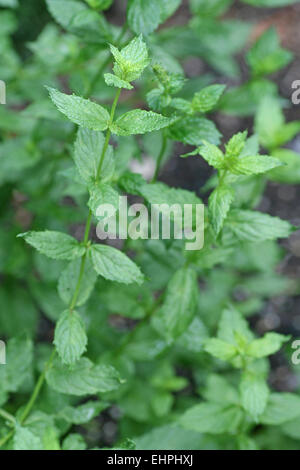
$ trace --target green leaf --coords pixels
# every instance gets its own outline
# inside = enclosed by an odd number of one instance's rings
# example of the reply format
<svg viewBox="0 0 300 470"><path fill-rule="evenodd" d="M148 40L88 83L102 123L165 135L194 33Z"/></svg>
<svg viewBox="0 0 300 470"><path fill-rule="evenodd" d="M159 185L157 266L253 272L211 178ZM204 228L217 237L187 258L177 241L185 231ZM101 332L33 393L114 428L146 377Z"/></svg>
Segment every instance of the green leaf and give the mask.
<svg viewBox="0 0 300 470"><path fill-rule="evenodd" d="M100 46L100 45L104 46L107 42L112 40L112 33L108 24L103 16L97 12L87 9L79 12L73 16L68 26L68 30L72 33L78 36L82 41Z"/></svg>
<svg viewBox="0 0 300 470"><path fill-rule="evenodd" d="M204 350L208 353L217 358L225 361L229 361L237 355L237 351L236 347L231 344L217 338L210 338L205 341Z"/></svg>
<svg viewBox="0 0 300 470"><path fill-rule="evenodd" d="M217 169L223 169L225 166L224 155L223 153L217 146L210 143L204 140L202 146L198 148L198 153L212 166Z"/></svg>
<svg viewBox="0 0 300 470"><path fill-rule="evenodd" d="M62 314L57 324L55 330L54 343L61 359L64 364L74 364L82 355L85 352L87 344L87 337L84 324L79 314L75 311L66 310Z"/></svg>
<svg viewBox="0 0 300 470"><path fill-rule="evenodd" d="M140 195L140 189L147 184L146 180L142 177L142 175L137 173L125 172L118 181L118 184L125 193L136 195Z"/></svg>
<svg viewBox="0 0 300 470"><path fill-rule="evenodd" d="M18 5L18 0L0 0L0 6L5 7L16 8Z"/></svg>
<svg viewBox="0 0 300 470"><path fill-rule="evenodd" d="M152 33L157 28L159 24L164 22L167 18L173 14L180 4L180 0L153 0L150 2L147 0L129 0L128 4L127 15L128 23L132 31L138 34L144 34L146 35Z"/></svg>
<svg viewBox="0 0 300 470"><path fill-rule="evenodd" d="M52 100L61 113L67 116L69 120L78 125L95 131L103 131L108 128L109 114L105 108L91 101L75 95L69 95L62 93L55 89L47 87Z"/></svg>
<svg viewBox="0 0 300 470"><path fill-rule="evenodd" d="M260 420L263 424L272 425L280 425L284 423L292 420L300 416L300 397L295 394L289 393L272 393L269 400L266 408L262 416L261 415Z"/></svg>
<svg viewBox="0 0 300 470"><path fill-rule="evenodd" d="M62 450L67 451L75 450L79 451L86 450L87 446L82 435L74 433L71 433L64 439L62 447Z"/></svg>
<svg viewBox="0 0 300 470"><path fill-rule="evenodd" d="M74 294L79 277L81 265L81 260L77 260L71 261L68 265L61 273L58 284L58 292L60 297L65 304L69 305L71 301ZM88 257L85 261L85 265L84 274L81 280L80 287L76 303L76 306L81 306L86 303L92 292L94 288L97 277L97 275Z"/></svg>
<svg viewBox="0 0 300 470"><path fill-rule="evenodd" d="M100 161L103 149L105 139L101 132L87 129L80 127L77 134L74 152L74 160L77 168L82 178L88 183L95 182L97 175L97 171ZM100 179L104 182L111 179L114 173L115 165L113 152L113 148L110 144L106 151L101 170Z"/></svg>
<svg viewBox="0 0 300 470"><path fill-rule="evenodd" d="M133 261L120 251L107 245L98 244L91 247L90 254L94 268L98 274L109 280L122 283L129 284L135 282L139 284L143 284L144 277L139 268Z"/></svg>
<svg viewBox="0 0 300 470"><path fill-rule="evenodd" d="M255 130L259 136L260 144L268 149L272 149L283 145L293 138L300 130L300 122L296 121L285 124L284 119L284 115L280 106L280 102L274 97L266 96L261 102L257 110L255 118Z"/></svg>
<svg viewBox="0 0 300 470"><path fill-rule="evenodd" d="M285 67L292 59L292 54L288 51L280 47L278 35L275 28L271 28L262 34L247 54L247 61L252 71L252 75L262 75L274 73L279 69Z"/></svg>
<svg viewBox="0 0 300 470"><path fill-rule="evenodd" d="M89 189L90 193L90 198L88 202L88 205L92 211L93 215L97 218L99 218L97 214L97 210L100 205L104 204L108 204L112 205L117 212L119 205L119 193L110 185L106 183L97 184L91 185Z"/></svg>
<svg viewBox="0 0 300 470"><path fill-rule="evenodd" d="M202 117L192 116L188 116L175 122L174 124L169 127L168 132L169 137L175 141L179 141L185 144L199 146L205 141L207 141L213 144L219 144L221 135L213 122L209 120Z"/></svg>
<svg viewBox="0 0 300 470"><path fill-rule="evenodd" d="M189 268L182 268L175 273L169 282L167 288L164 301L162 306L155 316L154 321L154 325L158 332L169 341L172 341L182 334L188 328L196 313L198 297L198 286L195 271Z"/></svg>
<svg viewBox="0 0 300 470"><path fill-rule="evenodd" d="M246 412L248 412L254 420L258 419L259 415L261 415L265 409L269 396L269 389L264 378L259 376L257 376L252 373L244 373L240 383L241 403Z"/></svg>
<svg viewBox="0 0 300 470"><path fill-rule="evenodd" d="M244 337L246 341L252 341L254 337L252 333L249 328L247 321L242 316L239 311L238 311L231 306L223 311L219 322L218 329L218 338L235 346L237 345L237 333L240 337Z"/></svg>
<svg viewBox="0 0 300 470"><path fill-rule="evenodd" d="M41 439L27 428L17 424L13 440L13 449L16 450L43 450L43 447Z"/></svg>
<svg viewBox="0 0 300 470"><path fill-rule="evenodd" d="M205 113L211 111L217 104L219 100L225 89L225 85L220 85L211 85L202 89L202 90L196 93L195 94L191 103L193 111L196 112Z"/></svg>
<svg viewBox="0 0 300 470"><path fill-rule="evenodd" d="M234 192L232 188L223 184L217 187L209 197L209 210L210 220L215 234L217 237L221 230L231 205L234 199Z"/></svg>
<svg viewBox="0 0 300 470"><path fill-rule="evenodd" d="M290 339L290 337L273 332L269 332L264 335L264 337L257 339L250 343L247 349L247 354L252 357L259 358L271 355L277 352L282 346L282 344Z"/></svg>
<svg viewBox="0 0 300 470"><path fill-rule="evenodd" d="M56 360L51 368L46 372L46 379L49 386L58 392L78 396L91 395L108 392L117 389L121 382L118 372L113 367L100 364L96 365L86 358L82 358L72 366L63 365L61 361Z"/></svg>
<svg viewBox="0 0 300 470"><path fill-rule="evenodd" d="M230 172L236 175L246 175L259 174L264 173L277 167L282 166L282 163L278 159L270 157L266 155L256 155L254 156L247 156L243 158L236 159L229 163L228 167Z"/></svg>
<svg viewBox="0 0 300 470"><path fill-rule="evenodd" d="M31 340L16 337L9 340L7 344L6 353L6 366L0 366L0 377L1 389L10 392L16 392L28 377L30 377L33 358L33 344Z"/></svg>
<svg viewBox="0 0 300 470"><path fill-rule="evenodd" d="M135 438L136 446L136 450L151 450L154 448L157 450L183 450L181 449L190 450L201 449L205 448L205 442L200 441L201 438L199 433L180 428L179 426L172 424L167 424L159 427L153 428L148 432Z"/></svg>
<svg viewBox="0 0 300 470"><path fill-rule="evenodd" d="M241 0L245 3L249 4L253 6L262 7L279 7L293 4L298 2L300 0Z"/></svg>
<svg viewBox="0 0 300 470"><path fill-rule="evenodd" d="M113 86L119 88L124 88L129 90L134 88L133 87L128 81L126 81L121 79L115 75L114 75L110 73L105 73L104 76L105 83L109 86Z"/></svg>
<svg viewBox="0 0 300 470"><path fill-rule="evenodd" d="M264 98L269 95L277 98L277 88L276 84L269 80L262 78L256 78L240 86L229 89L223 96L220 101L218 108L227 114L235 116L250 116L256 113L257 109Z"/></svg>
<svg viewBox="0 0 300 470"><path fill-rule="evenodd" d="M164 128L170 125L173 120L151 111L145 111L140 109L136 109L128 112L119 117L110 127L112 132L116 134L121 136L125 136L135 134L143 134Z"/></svg>
<svg viewBox="0 0 300 470"><path fill-rule="evenodd" d="M68 29L70 23L73 17L78 13L86 10L88 8L80 2L73 0L46 0L47 6L49 11L54 18L63 28Z"/></svg>
<svg viewBox="0 0 300 470"><path fill-rule="evenodd" d="M189 204L193 206L202 204L201 199L197 197L195 193L190 191L179 188L172 188L163 183L153 183L141 186L139 192L151 205L155 205L157 210L168 220L170 219L177 223L181 223L183 215L184 204ZM188 221L186 218L185 223L186 228L189 224L194 227L194 220ZM170 211L170 207L174 205L178 206L178 210Z"/></svg>
<svg viewBox="0 0 300 470"><path fill-rule="evenodd" d="M231 138L226 145L226 158L231 158L238 157L241 153L246 145L246 141L248 133L247 131L243 131L245 132L240 132L232 136Z"/></svg>
<svg viewBox="0 0 300 470"><path fill-rule="evenodd" d="M222 376L218 374L210 374L206 382L205 387L202 393L203 397L208 401L218 403L225 404L225 402L229 404L239 404L239 395L235 387L230 384L227 379Z"/></svg>
<svg viewBox="0 0 300 470"><path fill-rule="evenodd" d="M235 210L230 211L225 223L232 233L236 236L238 240L257 242L268 240L274 240L278 238L287 238L294 231L294 227L288 222L276 217L256 211L252 211L233 209Z"/></svg>
<svg viewBox="0 0 300 470"><path fill-rule="evenodd" d="M280 183L293 184L300 184L300 154L288 149L278 149L273 151L271 155L282 162L283 166L276 168L272 170L268 173L268 178L272 180Z"/></svg>
<svg viewBox="0 0 300 470"><path fill-rule="evenodd" d="M177 343L180 347L192 352L197 353L203 350L204 341L208 338L208 331L204 323L196 316L192 321L189 326L183 334L178 338Z"/></svg>
<svg viewBox="0 0 300 470"><path fill-rule="evenodd" d="M219 16L225 12L233 2L233 0L210 0L209 4L206 0L190 0L191 9L194 14L200 15L206 17L214 17Z"/></svg>
<svg viewBox="0 0 300 470"><path fill-rule="evenodd" d="M179 419L180 425L187 429L203 433L219 434L226 433L235 433L239 426L243 416L242 410L235 406L216 403L201 403L201 404L194 406L185 412Z"/></svg>
<svg viewBox="0 0 300 470"><path fill-rule="evenodd" d="M150 2L147 0L129 0L128 4L127 15L128 23L131 30L137 34L141 34L141 33L146 35L154 31L158 26L160 24L161 14L160 6L161 2L160 0L154 0Z"/></svg>
<svg viewBox="0 0 300 470"><path fill-rule="evenodd" d="M113 0L85 0L91 7L99 11L100 10L104 10L109 9L113 2Z"/></svg>
<svg viewBox="0 0 300 470"><path fill-rule="evenodd" d="M70 423L78 425L87 423L100 414L104 410L110 405L106 402L96 401L89 401L76 407L69 406L63 409L58 413L57 417L66 421Z"/></svg>
<svg viewBox="0 0 300 470"><path fill-rule="evenodd" d="M147 47L141 36L135 38L124 48L120 51L114 46L110 45L111 53L113 54L115 61L113 70L115 74L121 81L130 82L135 80L139 78L145 68L148 66L149 62Z"/></svg>
<svg viewBox="0 0 300 470"><path fill-rule="evenodd" d="M85 247L82 245L75 239L71 236L61 232L53 231L30 231L18 235L18 237L24 238L26 242L35 248L36 250L50 258L57 259L71 260L82 257L85 251Z"/></svg>

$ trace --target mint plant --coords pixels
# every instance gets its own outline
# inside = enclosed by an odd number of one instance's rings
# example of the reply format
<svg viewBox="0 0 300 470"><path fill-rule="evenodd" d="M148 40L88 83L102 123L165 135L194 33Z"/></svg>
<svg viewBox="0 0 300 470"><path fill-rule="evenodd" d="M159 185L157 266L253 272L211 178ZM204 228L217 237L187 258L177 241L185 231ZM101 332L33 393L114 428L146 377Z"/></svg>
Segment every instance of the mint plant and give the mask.
<svg viewBox="0 0 300 470"><path fill-rule="evenodd" d="M300 405L299 391L280 393L270 385L270 356L287 348L291 336L273 331L258 335L248 317L261 312L266 301L279 294L297 295L295 283L275 271L284 254L278 243L298 229L288 221L265 213L259 206L268 181L286 184L300 183L300 155L286 146L300 131L299 121L286 122L282 111L284 101L268 76L290 63L293 55L282 47L274 29L266 30L245 54L250 73L248 82L229 89L212 74L187 79L182 62L186 57L199 56L219 75L236 78L240 74L235 55L248 42L250 24L222 18L234 2L230 0L190 0L190 23L180 26L163 25L180 8L181 0L128 0L124 26L116 26L108 20L113 0L46 0L47 8L53 19L27 47L31 54L25 59L15 50L11 35L17 30L16 1L0 0L0 37L5 65L1 78L7 83L8 105L0 107L0 191L3 203L0 215L4 229L1 233L0 338L6 342L6 365L0 365L0 448L17 450L152 449L259 449L298 448ZM109 205L120 218L119 196L126 196L147 206L158 205L161 217L168 217L175 226L177 213L169 213L168 208L202 204L206 193L203 249L185 250L186 239L155 237L125 237L121 230L113 240L100 241L95 228L103 219L98 206ZM159 181L164 164L179 147L183 164L199 158L210 166L211 175L197 193ZM219 112L254 117L253 134L250 126L225 139L214 117ZM118 422L117 433L111 440L105 439L99 417L103 413ZM278 7L298 2L287 0L243 0L254 7ZM152 157L151 176L134 171L138 158L142 164L145 152ZM193 212L188 228L195 229L196 217ZM87 430L96 429L97 439L91 438Z"/></svg>

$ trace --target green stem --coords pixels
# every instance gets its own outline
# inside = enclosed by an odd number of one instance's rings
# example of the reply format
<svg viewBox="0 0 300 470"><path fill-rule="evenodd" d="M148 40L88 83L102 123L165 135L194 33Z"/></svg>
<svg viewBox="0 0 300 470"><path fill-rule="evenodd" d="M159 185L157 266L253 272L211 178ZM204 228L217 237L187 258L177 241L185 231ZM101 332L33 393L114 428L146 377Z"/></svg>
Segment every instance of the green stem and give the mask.
<svg viewBox="0 0 300 470"><path fill-rule="evenodd" d="M14 416L9 413L6 411L2 409L0 409L0 416L5 419L5 420L10 422L14 424L15 424L15 420Z"/></svg>
<svg viewBox="0 0 300 470"><path fill-rule="evenodd" d="M113 121L116 109L117 104L121 93L121 89L118 89L114 100L112 106L110 116L109 127L106 133L105 141L103 147L98 166L96 176L96 184L100 177L103 164L109 143L110 138L111 134L110 127ZM76 305L77 300L80 290L82 280L84 273L85 266L87 254L87 250L81 260L80 270L78 279L73 296L70 303L69 309L72 311ZM85 228L85 231L83 243L87 246L88 242L91 225L92 219L92 212L90 209L89 212Z"/></svg>
<svg viewBox="0 0 300 470"><path fill-rule="evenodd" d="M102 167L106 153L108 147L111 134L110 127L113 121L117 104L118 102L121 91L121 89L118 89L112 106L110 116L109 127L106 133L106 135L105 140L100 159L97 171L96 178L96 182L99 180L101 172Z"/></svg>
<svg viewBox="0 0 300 470"><path fill-rule="evenodd" d="M154 183L157 179L160 169L163 158L164 157L167 145L167 138L164 132L163 133L163 139L161 149L156 162L156 166L154 174L151 182Z"/></svg>
<svg viewBox="0 0 300 470"><path fill-rule="evenodd" d="M29 401L26 406L22 414L20 419L20 423L23 424L27 418L32 408L35 403L41 389L44 383L47 370L51 367L56 352L54 348L49 359L45 366L43 371L40 376L31 396Z"/></svg>
<svg viewBox="0 0 300 470"><path fill-rule="evenodd" d="M14 431L10 431L9 433L0 440L0 448L6 444L13 436L14 435Z"/></svg>

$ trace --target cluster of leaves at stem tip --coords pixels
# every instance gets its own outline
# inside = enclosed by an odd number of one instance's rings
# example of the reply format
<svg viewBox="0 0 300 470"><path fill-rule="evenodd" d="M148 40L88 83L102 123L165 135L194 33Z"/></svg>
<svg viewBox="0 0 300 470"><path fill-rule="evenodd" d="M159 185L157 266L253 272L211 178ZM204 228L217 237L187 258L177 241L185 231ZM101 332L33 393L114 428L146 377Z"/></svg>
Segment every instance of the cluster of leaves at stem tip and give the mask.
<svg viewBox="0 0 300 470"><path fill-rule="evenodd" d="M120 28L108 23L105 13L114 0L46 0L48 10L57 24L48 23L35 41L27 45L32 55L24 62L15 50L10 36L16 29L16 16L7 8L18 8L18 0L0 0L0 38L5 60L4 80L9 84L12 107L0 107L0 194L4 201L15 200L0 216L7 229L1 236L0 266L4 281L0 289L0 332L7 341L7 364L0 367L0 447L9 449L54 450L87 449L87 442L74 428L77 424L87 429L100 412L118 407L121 413L117 449L218 449L297 448L300 437L300 393L275 393L268 383L270 364L268 358L290 340L289 336L270 331L259 337L249 326L248 316L259 313L269 297L285 293L297 295L297 286L274 270L284 255L277 242L296 230L289 222L257 210L268 181L286 184L300 184L300 155L284 147L300 131L300 121L285 122L282 97L268 76L292 62L292 53L282 48L276 31L270 27L252 44L246 55L250 80L229 90L218 82L214 74L238 78L239 68L234 56L247 42L251 28L248 23L221 17L233 4L232 0L193 0L189 2L191 18L187 25L158 28L179 9L181 0L128 0L125 26ZM203 194L209 193L205 222L205 245L201 251L185 251L184 240L127 240L122 250L94 238L98 204L112 204L118 210L119 195L130 195L149 204L201 204L201 198L194 192L157 182L162 165L171 157L175 141L188 147L182 158L203 158L212 169L212 175L200 189ZM228 115L254 117L254 134L241 130L225 142L210 113L218 111ZM190 56L201 57L215 72L187 80L181 62ZM134 170L142 153L150 155L156 161L151 182ZM248 5L278 7L298 2L289 0L242 0ZM38 331L40 313L51 322L54 333L41 340ZM243 295L239 298L234 296L237 286ZM12 207L18 215L11 217Z"/></svg>

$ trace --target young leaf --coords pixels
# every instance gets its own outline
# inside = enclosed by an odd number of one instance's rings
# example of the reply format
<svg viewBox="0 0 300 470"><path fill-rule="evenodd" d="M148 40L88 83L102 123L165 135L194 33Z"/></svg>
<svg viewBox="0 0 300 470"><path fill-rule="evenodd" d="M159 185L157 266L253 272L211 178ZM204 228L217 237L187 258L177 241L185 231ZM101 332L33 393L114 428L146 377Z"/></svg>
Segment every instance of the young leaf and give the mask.
<svg viewBox="0 0 300 470"><path fill-rule="evenodd" d="M154 326L168 341L172 341L183 333L187 329L194 317L197 309L198 291L197 279L194 270L187 268L182 268L175 273L169 282L166 293L164 303L154 319Z"/></svg>
<svg viewBox="0 0 300 470"><path fill-rule="evenodd" d="M212 166L217 169L223 169L225 166L224 155L222 151L215 145L211 144L211 143L204 140L202 146L198 148L198 153Z"/></svg>
<svg viewBox="0 0 300 470"><path fill-rule="evenodd" d="M54 343L61 359L64 364L74 364L81 356L85 352L87 343L87 338L83 322L79 314L75 311L66 310L62 314L57 324L55 330Z"/></svg>
<svg viewBox="0 0 300 470"><path fill-rule="evenodd" d="M240 385L241 401L243 408L252 416L254 420L258 419L259 415L261 415L265 409L269 396L269 389L264 378L253 374L249 372L243 374Z"/></svg>
<svg viewBox="0 0 300 470"><path fill-rule="evenodd" d="M205 113L211 111L217 104L219 100L225 89L225 85L211 85L204 88L200 91L195 94L191 103L193 111L196 112Z"/></svg>
<svg viewBox="0 0 300 470"><path fill-rule="evenodd" d="M139 78L143 71L149 64L148 51L145 43L141 35L135 38L124 48L120 52L116 47L111 45L110 48L115 60L114 66L113 70L115 74L121 81L130 82L135 80Z"/></svg>
<svg viewBox="0 0 300 470"><path fill-rule="evenodd" d="M108 128L109 116L107 110L98 104L75 95L68 95L60 92L52 88L47 87L52 100L62 114L63 113L70 120L74 123L86 128L97 131L103 131Z"/></svg>
<svg viewBox="0 0 300 470"><path fill-rule="evenodd" d="M266 155L257 155L255 156L248 156L239 159L235 159L229 163L228 167L230 172L236 175L248 175L264 173L273 169L279 166L282 166L282 163L278 159L270 157Z"/></svg>
<svg viewBox="0 0 300 470"><path fill-rule="evenodd" d="M217 237L219 233L223 226L224 221L226 218L231 205L234 199L234 192L232 188L223 184L217 187L209 197L209 209L210 219L215 234Z"/></svg>
<svg viewBox="0 0 300 470"><path fill-rule="evenodd" d="M120 251L107 245L98 244L91 247L90 254L94 268L98 274L109 280L122 283L129 284L135 282L139 284L143 283L144 277L139 268L133 261Z"/></svg>
<svg viewBox="0 0 300 470"><path fill-rule="evenodd" d="M35 248L36 250L50 258L57 259L71 260L82 257L86 248L70 235L60 232L46 230L48 231L32 231L19 234L18 237L24 238L26 242Z"/></svg>
<svg viewBox="0 0 300 470"><path fill-rule="evenodd" d="M293 151L285 148L281 149L277 149L272 152L272 156L280 161L284 165L274 169L268 173L268 179L281 183L292 184L300 184L300 154Z"/></svg>
<svg viewBox="0 0 300 470"><path fill-rule="evenodd" d="M250 343L247 349L247 354L252 357L259 358L271 355L277 352L282 346L282 344L290 339L290 337L273 332L269 332L264 335L264 337L257 339Z"/></svg>
<svg viewBox="0 0 300 470"><path fill-rule="evenodd" d="M285 124L285 119L279 100L271 96L266 96L260 103L255 116L255 130L259 136L260 143L268 149L273 149L282 145L283 145L294 137L300 130L300 121L295 121Z"/></svg>
<svg viewBox="0 0 300 470"><path fill-rule="evenodd" d="M271 28L262 34L247 54L247 61L252 70L252 75L259 75L270 74L287 65L292 59L292 54L288 51L280 47L278 35L275 28Z"/></svg>
<svg viewBox="0 0 300 470"><path fill-rule="evenodd" d="M226 145L226 158L231 158L238 157L241 153L246 145L246 141L248 133L247 131L243 131L245 132L240 132L232 136L231 138Z"/></svg>
<svg viewBox="0 0 300 470"><path fill-rule="evenodd" d="M231 344L217 338L210 338L205 341L204 348L205 351L215 357L224 361L228 361L235 357L237 355L237 351L236 347Z"/></svg>
<svg viewBox="0 0 300 470"><path fill-rule="evenodd" d="M121 136L125 136L135 134L143 134L164 128L170 125L173 120L151 111L145 111L140 109L136 109L128 112L119 117L111 126L111 131L116 134Z"/></svg>
<svg viewBox="0 0 300 470"><path fill-rule="evenodd" d="M62 272L59 278L58 285L58 292L60 297L66 305L69 305L71 301L75 291L77 282L79 277L81 265L81 259L76 259L78 260L71 261L68 265ZM94 288L95 283L97 278L97 275L89 259L87 257L85 264L84 274L82 278L78 295L76 303L76 306L80 306L86 303Z"/></svg>
<svg viewBox="0 0 300 470"><path fill-rule="evenodd" d="M82 178L88 183L94 182L97 176L97 170L99 165L105 139L101 132L94 131L80 127L78 131L75 143L74 156L74 160L77 168ZM115 167L113 149L111 145L109 145L106 151L101 170L100 179L104 182L110 179L113 175Z"/></svg>
<svg viewBox="0 0 300 470"><path fill-rule="evenodd" d="M61 393L79 396L87 395L91 395L108 392L117 389L120 385L121 382L119 374L113 367L101 364L97 365L93 364L88 358L81 358L71 367L64 365L60 360L56 360L51 368L46 372L46 380L50 387Z"/></svg>
<svg viewBox="0 0 300 470"><path fill-rule="evenodd" d="M128 89L128 90L133 89L133 87L128 81L124 80L123 80L117 76L110 73L105 73L104 76L105 83L109 86L115 86L113 87Z"/></svg>
<svg viewBox="0 0 300 470"><path fill-rule="evenodd" d="M254 339L254 335L250 330L246 320L237 310L231 307L224 310L220 319L218 327L218 338L233 345L237 346L236 336L237 332L240 336L243 336L247 341L251 341Z"/></svg>

